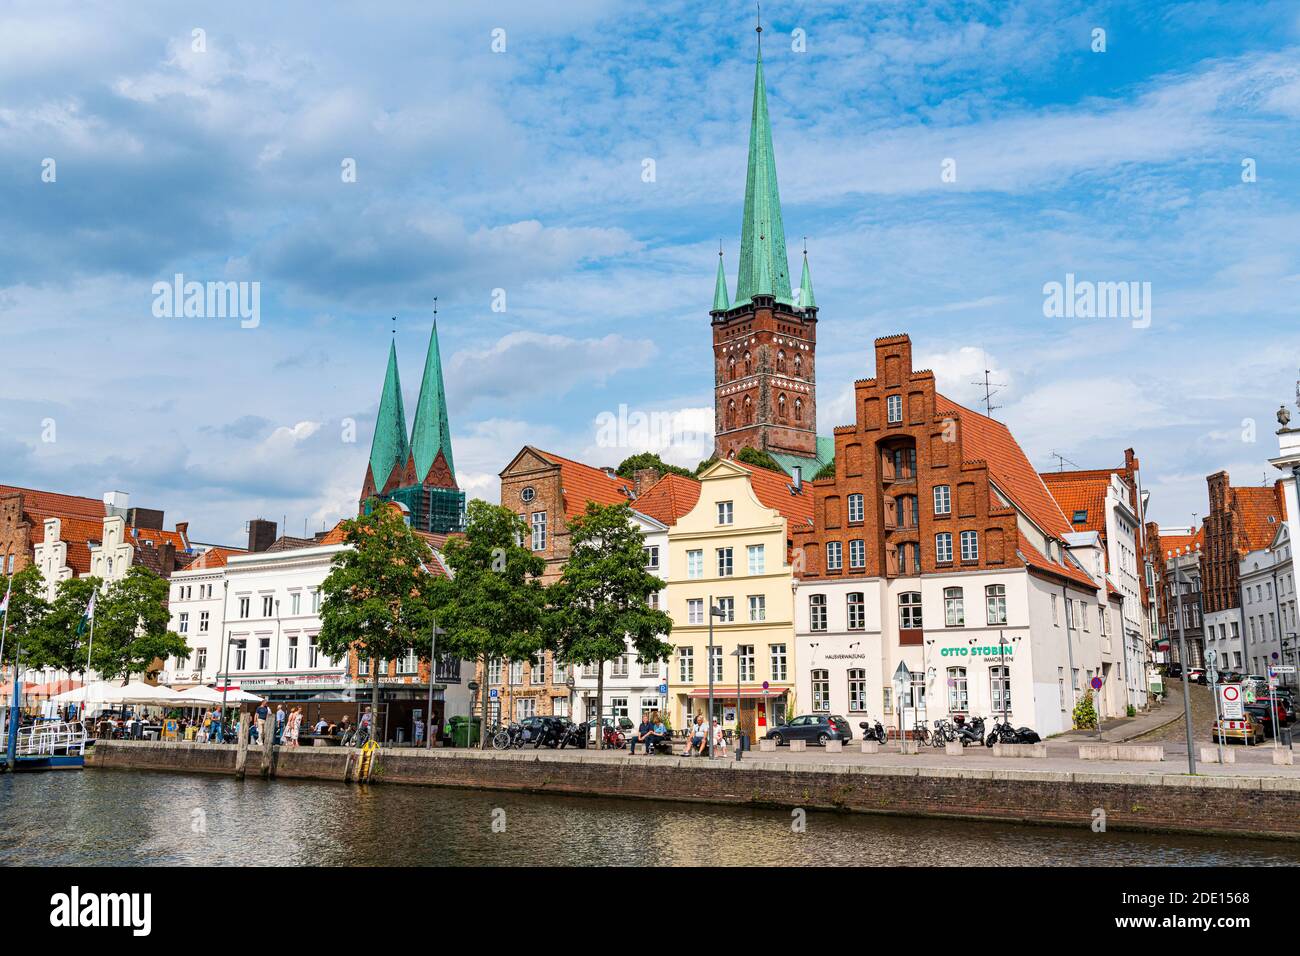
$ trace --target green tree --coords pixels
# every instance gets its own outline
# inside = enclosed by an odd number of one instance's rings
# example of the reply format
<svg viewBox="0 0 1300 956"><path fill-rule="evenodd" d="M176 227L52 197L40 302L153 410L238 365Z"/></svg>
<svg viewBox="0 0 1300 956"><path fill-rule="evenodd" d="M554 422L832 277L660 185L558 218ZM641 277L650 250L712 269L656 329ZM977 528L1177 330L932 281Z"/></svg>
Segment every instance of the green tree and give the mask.
<svg viewBox="0 0 1300 956"><path fill-rule="evenodd" d="M784 474L784 470L768 452L756 449L751 446L744 446L736 455L736 461Z"/></svg>
<svg viewBox="0 0 1300 956"><path fill-rule="evenodd" d="M700 474L717 460L717 455L712 455L700 461L693 472L693 476L698 477Z"/></svg>
<svg viewBox="0 0 1300 956"><path fill-rule="evenodd" d="M605 505L589 502L584 513L569 522L570 553L560 579L549 590L547 629L552 644L563 661L575 665L597 665L597 739L603 741L600 726L603 697L604 663L626 653L628 640L640 662L667 660L672 646L659 638L672 630L670 615L649 606L650 596L663 588L663 581L646 569L643 532L632 521L628 504Z"/></svg>
<svg viewBox="0 0 1300 956"><path fill-rule="evenodd" d="M431 548L406 523L400 509L374 502L369 514L341 522L344 542L352 546L335 554L330 573L322 584L321 629L317 639L321 652L333 658L347 658L354 647L359 659L364 653L369 659L372 678L372 720L379 720L380 662L398 658L411 648L426 648L434 624L431 574L427 569L434 558ZM370 730L378 738L377 722Z"/></svg>
<svg viewBox="0 0 1300 956"><path fill-rule="evenodd" d="M663 462L658 454L651 452L642 452L630 456L622 461L616 469L616 475L631 480L636 470L646 468L654 468L662 474L675 474L690 478L694 474L688 469Z"/></svg>
<svg viewBox="0 0 1300 956"><path fill-rule="evenodd" d="M167 605L169 586L166 580L143 565L132 565L124 577L110 583L107 589L96 601L91 667L106 679L121 678L125 684L133 674L144 674L157 668L155 662L188 655L190 649L182 637L168 629L170 615Z"/></svg>
<svg viewBox="0 0 1300 956"><path fill-rule="evenodd" d="M78 634L78 628L92 594L101 589L103 581L97 577L69 578L59 582L47 613L36 632L29 660L33 666L50 668L86 674L89 633Z"/></svg>
<svg viewBox="0 0 1300 956"><path fill-rule="evenodd" d="M1079 729L1096 729L1098 717L1094 702L1093 692L1089 690L1077 702L1072 713L1074 728Z"/></svg>
<svg viewBox="0 0 1300 956"><path fill-rule="evenodd" d="M28 662L33 661L32 652L40 642L45 620L50 610L50 605L45 599L45 582L40 570L36 565L30 565L9 577L0 575L0 599L7 591L10 595L3 648L0 652L0 668L16 662L20 646Z"/></svg>
<svg viewBox="0 0 1300 956"><path fill-rule="evenodd" d="M545 645L542 627L546 591L537 579L545 570L545 560L521 545L528 531L522 519L508 509L478 499L469 502L465 535L449 539L442 553L452 575L435 581L434 592L442 645L463 659L475 659L481 679L481 746L487 748L488 695L487 674L490 661L526 659Z"/></svg>

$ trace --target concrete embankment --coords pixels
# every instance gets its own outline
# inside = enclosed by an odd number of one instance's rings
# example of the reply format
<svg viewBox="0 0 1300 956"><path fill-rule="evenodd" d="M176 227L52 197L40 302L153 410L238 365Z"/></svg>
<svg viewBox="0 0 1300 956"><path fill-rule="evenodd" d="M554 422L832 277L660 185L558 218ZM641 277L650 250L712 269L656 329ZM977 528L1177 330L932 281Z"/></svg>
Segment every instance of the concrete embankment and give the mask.
<svg viewBox="0 0 1300 956"><path fill-rule="evenodd" d="M708 761L673 757L631 758L624 754L534 751L492 752L398 748L376 751L371 782L782 807L1082 826L1091 825L1104 810L1106 828L1300 839L1300 778L1271 776L1186 776L1181 774L1031 770L978 768L874 766L822 763ZM88 768L235 774L236 746L100 740L87 756ZM281 748L276 747L266 768L260 751L248 752L246 775L345 782L355 778L358 752L333 748Z"/></svg>

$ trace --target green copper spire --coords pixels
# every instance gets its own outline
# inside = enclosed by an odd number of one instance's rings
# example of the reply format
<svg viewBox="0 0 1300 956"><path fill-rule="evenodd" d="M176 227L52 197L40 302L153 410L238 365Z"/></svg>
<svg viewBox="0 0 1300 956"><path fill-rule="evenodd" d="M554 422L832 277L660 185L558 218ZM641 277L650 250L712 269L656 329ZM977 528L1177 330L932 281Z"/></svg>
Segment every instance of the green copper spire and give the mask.
<svg viewBox="0 0 1300 956"><path fill-rule="evenodd" d="M405 415L395 345L390 342L390 350L370 456L370 468L377 491L382 491L394 467L403 468L409 455Z"/></svg>
<svg viewBox="0 0 1300 956"><path fill-rule="evenodd" d="M814 296L806 248L803 255L803 263L799 302L800 306L804 308L816 308L816 302Z"/></svg>
<svg viewBox="0 0 1300 956"><path fill-rule="evenodd" d="M411 446L418 481L424 482L440 450L454 479L454 466L436 323L436 318L429 343L417 407L414 418Z"/></svg>
<svg viewBox="0 0 1300 956"><path fill-rule="evenodd" d="M759 27L760 45L756 63L739 270L735 305L745 304L755 295L772 295L779 302L793 304L767 102L761 52L761 27Z"/></svg>
<svg viewBox="0 0 1300 956"><path fill-rule="evenodd" d="M712 312L725 312L730 308L727 285L723 264L722 252L720 249L715 289L715 295Z"/></svg>

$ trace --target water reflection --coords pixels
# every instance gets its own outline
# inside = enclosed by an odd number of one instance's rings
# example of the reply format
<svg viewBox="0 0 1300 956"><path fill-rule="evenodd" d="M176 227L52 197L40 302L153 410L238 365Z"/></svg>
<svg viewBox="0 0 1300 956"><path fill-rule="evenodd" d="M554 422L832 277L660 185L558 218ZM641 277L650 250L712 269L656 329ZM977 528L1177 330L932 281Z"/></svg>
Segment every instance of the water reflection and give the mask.
<svg viewBox="0 0 1300 956"><path fill-rule="evenodd" d="M559 866L708 864L730 866L918 865L1294 865L1300 861L1300 846L1254 840L1092 832L1085 826L1070 829L821 813L808 813L806 833L793 833L788 811L387 786L358 787L324 782L236 780L225 777L100 770L62 773L0 775L0 864L173 865L555 865ZM505 832L491 830L495 810L504 810Z"/></svg>

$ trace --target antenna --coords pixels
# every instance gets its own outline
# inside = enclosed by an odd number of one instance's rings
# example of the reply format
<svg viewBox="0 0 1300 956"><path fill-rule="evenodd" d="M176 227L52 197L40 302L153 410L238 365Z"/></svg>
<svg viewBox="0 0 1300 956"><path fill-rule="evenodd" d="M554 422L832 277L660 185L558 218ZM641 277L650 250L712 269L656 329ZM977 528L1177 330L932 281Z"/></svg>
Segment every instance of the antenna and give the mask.
<svg viewBox="0 0 1300 956"><path fill-rule="evenodd" d="M984 402L986 409L986 416L992 418L993 411L1002 407L998 405L994 405L991 400L993 394L1002 388L1006 387L1005 383L995 383L990 380L991 370L985 367L982 381L971 382L972 385L982 385L985 391ZM984 363L987 364L987 358Z"/></svg>
<svg viewBox="0 0 1300 956"><path fill-rule="evenodd" d="M758 36L758 52L761 57L761 35L762 31L761 20L761 0L756 0L756 32Z"/></svg>
<svg viewBox="0 0 1300 956"><path fill-rule="evenodd" d="M1064 471L1064 465L1068 463L1076 468L1081 470L1081 466L1057 452L1053 451L1049 452L1049 454L1058 460L1058 471Z"/></svg>

